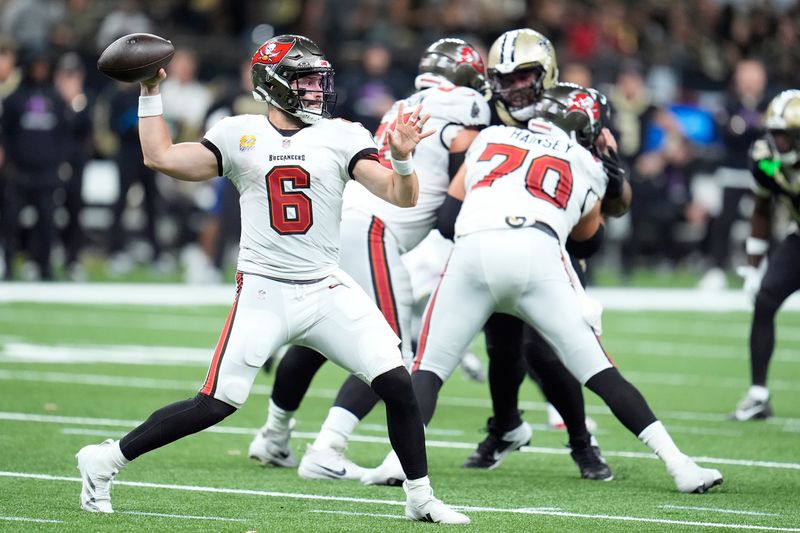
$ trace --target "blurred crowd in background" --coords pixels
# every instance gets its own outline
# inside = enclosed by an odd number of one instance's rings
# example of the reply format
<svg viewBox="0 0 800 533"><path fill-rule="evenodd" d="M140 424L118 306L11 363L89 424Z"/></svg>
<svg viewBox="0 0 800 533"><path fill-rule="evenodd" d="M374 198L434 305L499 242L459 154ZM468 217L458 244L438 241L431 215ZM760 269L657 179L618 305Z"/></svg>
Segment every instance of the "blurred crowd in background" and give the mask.
<svg viewBox="0 0 800 533"><path fill-rule="evenodd" d="M556 46L562 80L597 87L608 95L613 107L613 128L633 183L634 201L630 214L610 226L604 251L592 263L613 269L625 281L641 268L667 271L680 267L697 273L702 287L722 288L733 266L742 263L752 201L747 160L748 145L761 133L761 116L770 98L783 89L800 87L800 6L789 0L345 0L0 0L0 87L2 151L0 158L0 213L4 261L0 267L5 279L87 279L87 265L101 265L110 277L121 277L144 265L156 275L182 276L189 281L220 281L234 266L239 228L237 191L223 178L201 185L181 183L144 168L136 132L138 85L116 83L98 73L94 65L101 51L116 38L132 32L152 32L172 40L177 50L162 89L165 113L175 141L198 140L213 122L229 114L265 112L250 94L249 61L253 51L273 34L300 33L317 41L336 67L337 116L360 122L373 131L392 102L412 92L419 56L428 44L444 36L460 36L483 50L504 30L527 26L547 35Z"/></svg>

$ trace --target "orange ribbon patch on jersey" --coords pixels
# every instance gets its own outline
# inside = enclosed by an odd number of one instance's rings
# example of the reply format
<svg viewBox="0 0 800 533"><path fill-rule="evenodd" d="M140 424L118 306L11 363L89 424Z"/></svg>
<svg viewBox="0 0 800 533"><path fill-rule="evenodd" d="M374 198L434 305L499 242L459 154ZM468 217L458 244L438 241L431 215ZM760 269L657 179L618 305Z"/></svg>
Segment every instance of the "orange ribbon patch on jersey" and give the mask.
<svg viewBox="0 0 800 533"><path fill-rule="evenodd" d="M239 147L240 151L248 151L253 149L256 141L256 137L252 135L243 135L240 139L240 143Z"/></svg>

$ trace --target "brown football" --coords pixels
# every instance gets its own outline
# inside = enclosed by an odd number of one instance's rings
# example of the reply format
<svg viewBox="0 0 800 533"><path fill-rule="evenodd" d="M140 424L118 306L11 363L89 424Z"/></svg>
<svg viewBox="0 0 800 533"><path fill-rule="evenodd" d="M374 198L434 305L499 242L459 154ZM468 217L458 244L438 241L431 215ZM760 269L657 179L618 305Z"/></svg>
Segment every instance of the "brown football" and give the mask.
<svg viewBox="0 0 800 533"><path fill-rule="evenodd" d="M146 33L135 33L121 37L109 45L102 53L97 62L97 69L115 80L126 82L139 82L155 76L159 70L167 65L173 57L175 51L171 41L158 36Z"/></svg>

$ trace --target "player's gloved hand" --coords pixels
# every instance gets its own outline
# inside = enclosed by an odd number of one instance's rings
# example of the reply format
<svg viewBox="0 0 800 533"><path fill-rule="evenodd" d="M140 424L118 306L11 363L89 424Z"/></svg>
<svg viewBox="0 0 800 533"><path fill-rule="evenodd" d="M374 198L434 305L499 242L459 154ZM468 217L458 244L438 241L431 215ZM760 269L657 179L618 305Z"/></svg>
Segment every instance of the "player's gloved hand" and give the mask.
<svg viewBox="0 0 800 533"><path fill-rule="evenodd" d="M618 198L622 195L624 182L626 178L626 171L616 151L609 147L608 153L601 153L600 157L603 167L608 178L608 182L606 190L605 197L612 199Z"/></svg>
<svg viewBox="0 0 800 533"><path fill-rule="evenodd" d="M743 290L751 303L755 303L755 300L761 285L762 280L767 268L768 259L764 257L757 267L750 265L739 266L735 272L744 279Z"/></svg>

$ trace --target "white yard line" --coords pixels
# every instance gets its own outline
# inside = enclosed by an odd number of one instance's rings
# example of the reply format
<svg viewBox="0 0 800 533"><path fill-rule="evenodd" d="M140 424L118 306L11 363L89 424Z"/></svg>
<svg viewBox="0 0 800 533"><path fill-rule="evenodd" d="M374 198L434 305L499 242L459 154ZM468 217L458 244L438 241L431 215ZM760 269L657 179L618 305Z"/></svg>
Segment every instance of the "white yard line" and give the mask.
<svg viewBox="0 0 800 533"><path fill-rule="evenodd" d="M7 412L0 412L0 420L68 425L101 426L132 428L140 423L136 421L99 418L75 417ZM778 469L800 470L800 463L794 463L770 461L758 461L712 457L693 457L698 461L703 463ZM474 449L476 443L470 442L444 441L428 439L426 445L432 448L459 449ZM258 428L249 428L226 426L211 426L203 431L211 433L253 435ZM655 460L657 456L648 452L638 452L603 450L604 455L612 457L618 457ZM566 455L570 451L566 448L553 448L525 446L520 449L523 453L532 453L556 455ZM389 445L388 438L362 435L352 435L350 441L357 442L379 444L385 446ZM313 432L302 432L294 431L291 436L302 439L316 439L317 433Z"/></svg>
<svg viewBox="0 0 800 533"><path fill-rule="evenodd" d="M27 381L132 388L139 388L155 390L174 390L190 393L200 388L201 382L129 376L120 376L74 373L48 372L0 369L0 381ZM703 422L721 422L728 423L727 415L720 413L710 413L679 411L660 411L661 418ZM469 407L491 409L490 399L444 396L438 400L438 404L456 407ZM784 431L797 432L800 428L800 418L772 417L766 422L782 427ZM337 395L337 389L310 388L306 396L311 398L332 399ZM541 402L520 401L519 408L530 411L545 411L545 404ZM612 416L607 407L587 405L585 410L592 415ZM251 395L271 395L271 386L255 385L251 390Z"/></svg>
<svg viewBox="0 0 800 533"><path fill-rule="evenodd" d="M125 514L143 516L148 516L170 518L198 520L216 521L239 522L247 522L247 519L231 518L208 516L180 515L176 514L157 513L134 511L116 511L120 514Z"/></svg>
<svg viewBox="0 0 800 533"><path fill-rule="evenodd" d="M712 508L706 507L682 506L678 505L664 504L657 507L664 509L687 510L713 512L725 514L734 514L758 516L771 516L778 517L783 515L776 513L769 513L752 511L729 509Z"/></svg>
<svg viewBox="0 0 800 533"><path fill-rule="evenodd" d="M743 361L747 360L747 340L736 346L721 346L717 344L704 344L693 342L683 342L675 340L658 341L653 339L641 340L629 337L616 336L604 340L604 345L613 357L615 353L645 357L688 358L694 360L730 360ZM778 346L774 356L774 360L786 363L800 363L800 357L795 350ZM778 342L780 346L780 332L778 332Z"/></svg>
<svg viewBox="0 0 800 533"><path fill-rule="evenodd" d="M26 517L6 516L0 516L0 520L9 521L31 522L38 523L65 523L60 520L42 519Z"/></svg>
<svg viewBox="0 0 800 533"><path fill-rule="evenodd" d="M314 509L306 511L311 513L330 514L348 516L360 516L382 518L398 519L407 520L405 516L396 514L370 513L360 512L342 511Z"/></svg>
<svg viewBox="0 0 800 533"><path fill-rule="evenodd" d="M765 531L800 532L800 528L789 528L737 523L723 523L679 520L619 515L590 514L529 508L500 508L480 506L453 506L458 510L466 512L481 512L547 516L599 520L663 524L712 528L723 528ZM245 495L319 501L325 501L387 505L395 507L405 506L405 501L399 501L363 498L342 497L314 494L223 488L188 485L164 484L145 482L121 481L117 480L114 485L158 489L166 489L193 492ZM0 477L32 479L47 481L59 481L80 482L81 478L30 473L0 471Z"/></svg>

